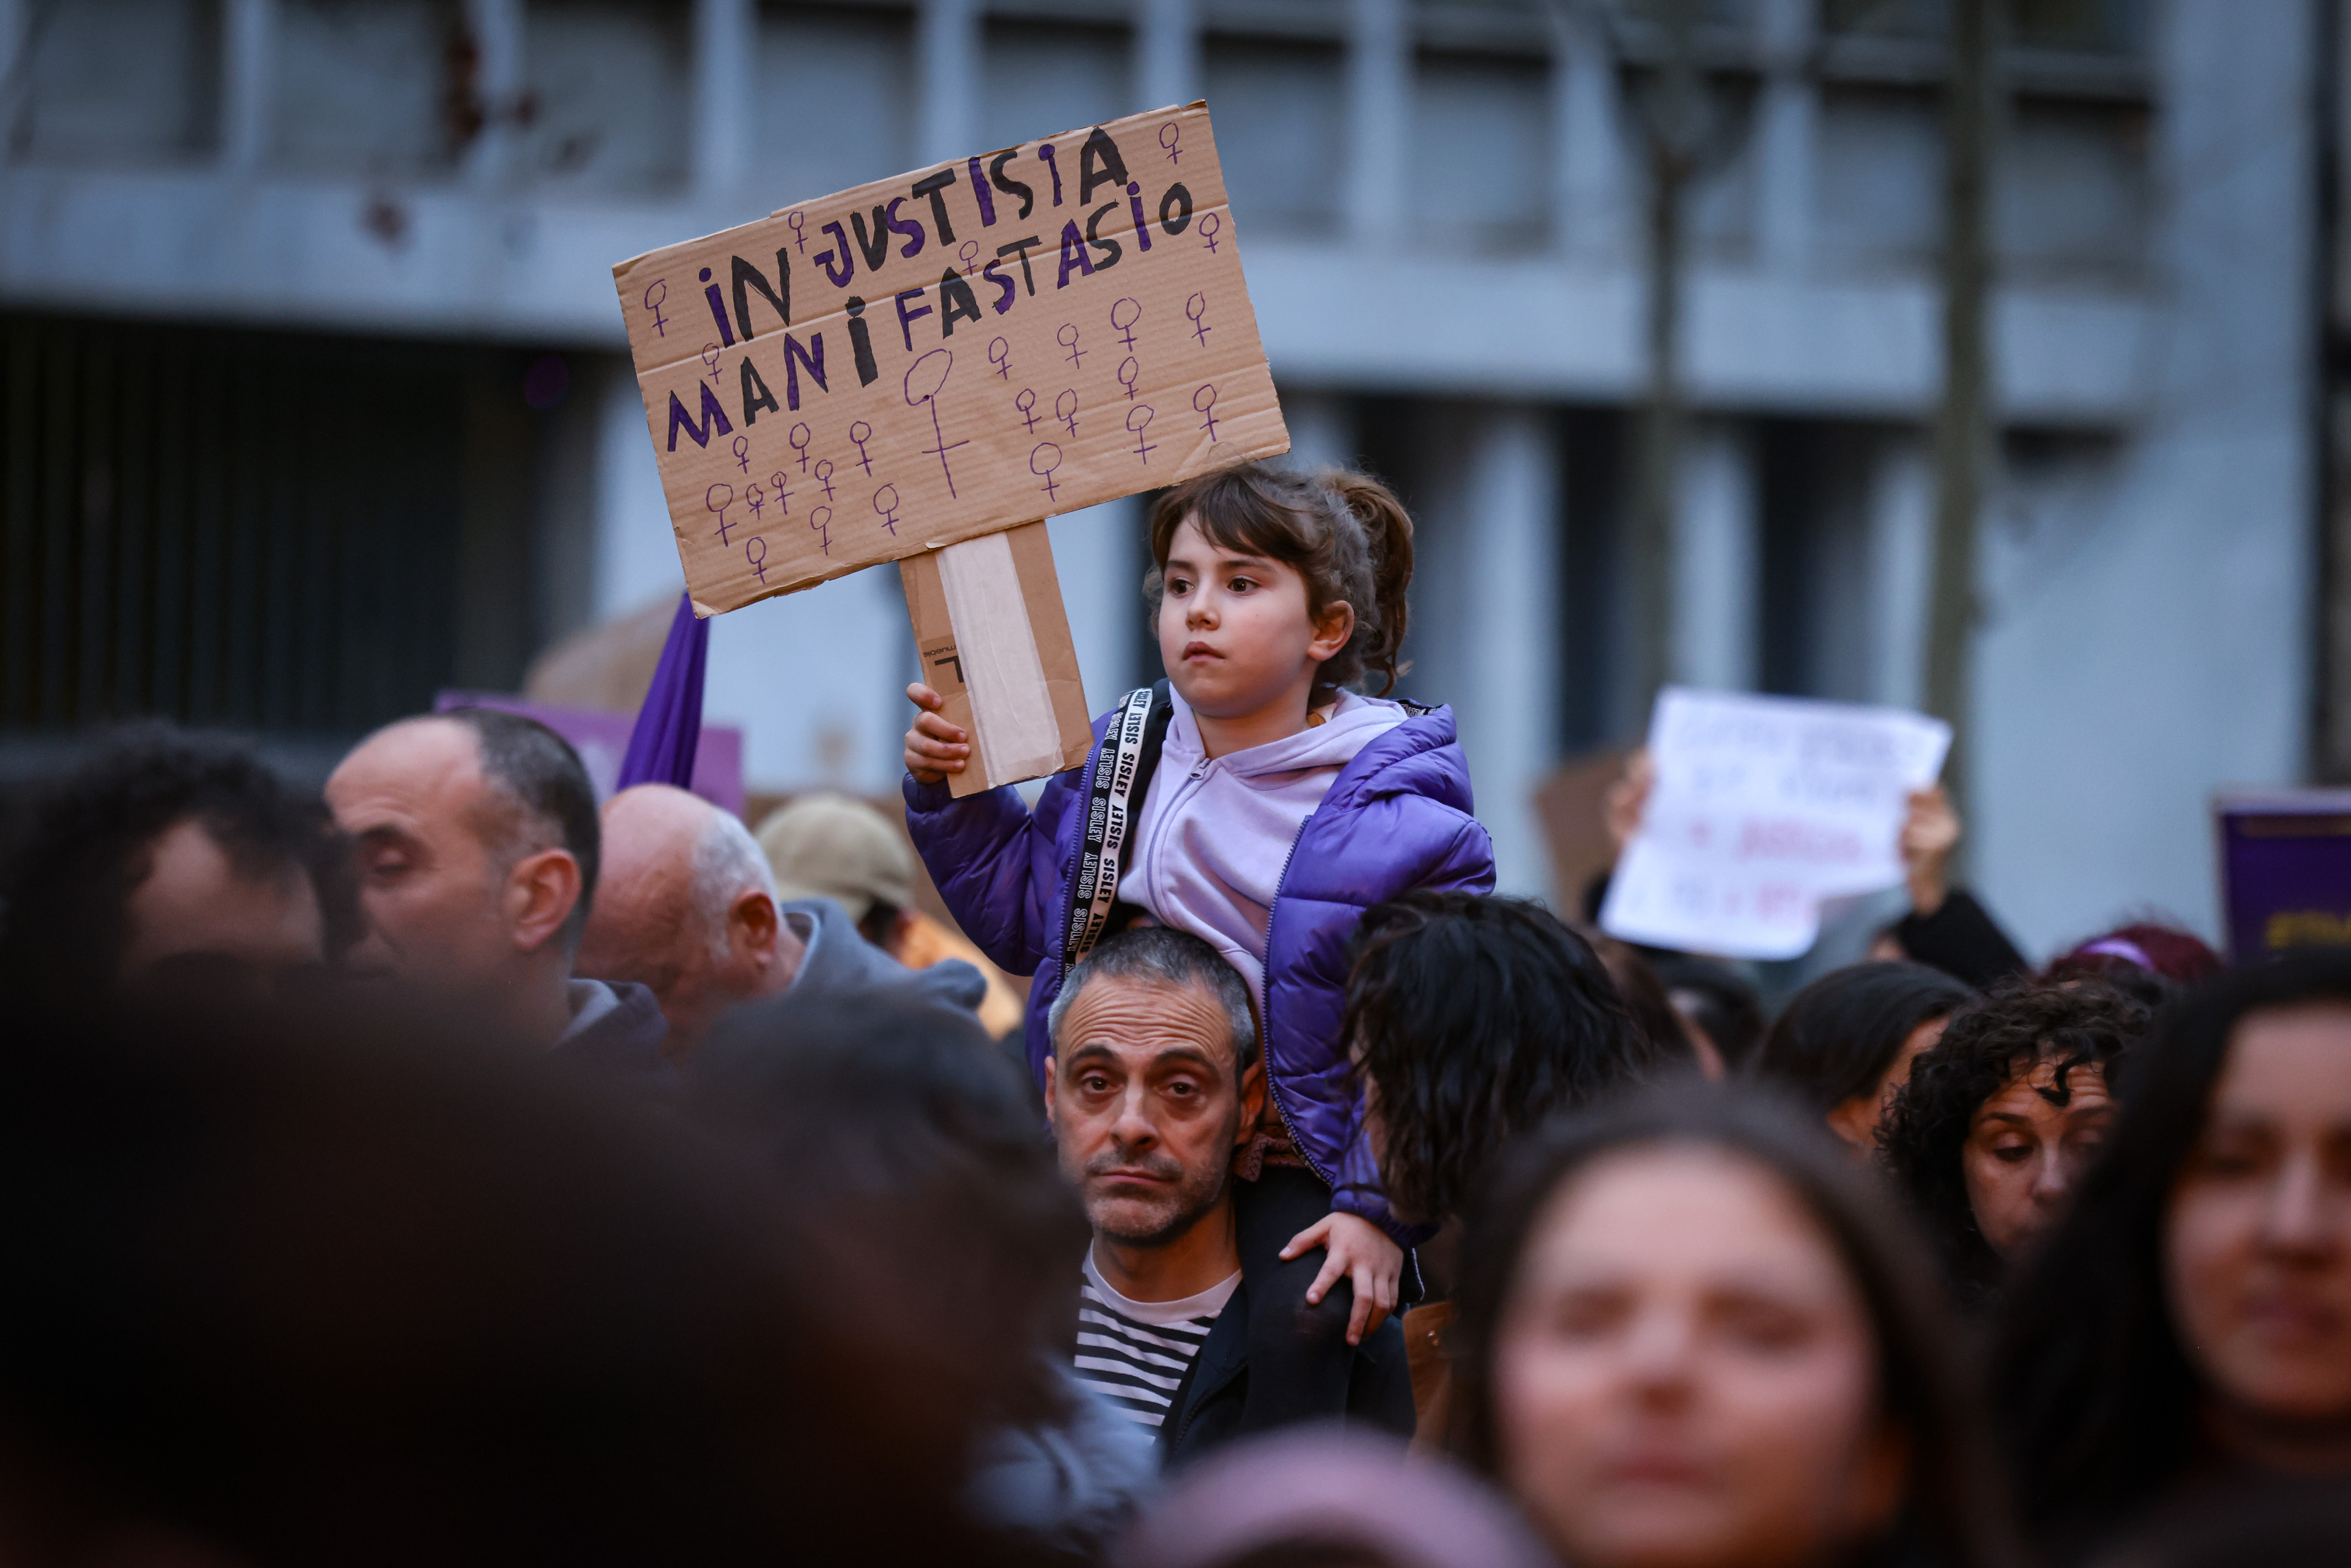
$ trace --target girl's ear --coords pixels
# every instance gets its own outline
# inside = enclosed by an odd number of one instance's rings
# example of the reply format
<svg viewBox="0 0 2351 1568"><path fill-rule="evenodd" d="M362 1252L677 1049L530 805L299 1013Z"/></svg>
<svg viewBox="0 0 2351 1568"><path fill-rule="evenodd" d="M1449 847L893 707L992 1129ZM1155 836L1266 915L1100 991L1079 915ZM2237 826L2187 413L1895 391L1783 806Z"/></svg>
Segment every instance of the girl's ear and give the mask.
<svg viewBox="0 0 2351 1568"><path fill-rule="evenodd" d="M1320 664L1337 655L1346 645L1353 632L1355 618L1352 605L1343 601L1335 601L1327 605L1315 624L1315 636L1307 648L1307 656Z"/></svg>

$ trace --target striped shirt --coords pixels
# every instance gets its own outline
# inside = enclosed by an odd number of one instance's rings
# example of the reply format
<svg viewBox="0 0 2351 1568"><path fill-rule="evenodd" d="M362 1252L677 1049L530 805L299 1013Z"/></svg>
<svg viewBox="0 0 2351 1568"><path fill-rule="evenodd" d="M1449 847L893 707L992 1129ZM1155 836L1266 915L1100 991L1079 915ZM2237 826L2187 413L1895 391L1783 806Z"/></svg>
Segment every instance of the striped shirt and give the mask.
<svg viewBox="0 0 2351 1568"><path fill-rule="evenodd" d="M1074 1365L1076 1376L1137 1423L1155 1430L1164 1423L1176 1392L1239 1281L1238 1272L1207 1291L1178 1301L1151 1303L1133 1301L1103 1283L1089 1249L1082 1271L1081 1311Z"/></svg>

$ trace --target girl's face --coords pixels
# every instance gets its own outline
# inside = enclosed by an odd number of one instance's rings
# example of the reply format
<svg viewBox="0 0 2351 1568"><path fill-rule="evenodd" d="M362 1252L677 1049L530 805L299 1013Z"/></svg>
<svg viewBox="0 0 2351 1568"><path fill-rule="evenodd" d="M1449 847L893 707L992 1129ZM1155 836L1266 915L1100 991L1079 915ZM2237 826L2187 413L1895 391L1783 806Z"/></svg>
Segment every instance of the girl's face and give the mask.
<svg viewBox="0 0 2351 1568"><path fill-rule="evenodd" d="M1353 610L1343 602L1328 606L1319 627L1308 618L1306 584L1290 566L1215 545L1188 517L1176 530L1163 570L1163 591L1157 623L1159 644L1172 685L1196 713L1217 719L1243 719L1293 702L1301 723L1317 669L1344 646L1353 629Z"/></svg>
<svg viewBox="0 0 2351 1568"><path fill-rule="evenodd" d="M2165 1281L2182 1347L2223 1409L2259 1425L2351 1424L2351 1008L2316 1006L2252 1013L2234 1030L2200 1137L2176 1180L2165 1228Z"/></svg>
<svg viewBox="0 0 2351 1568"><path fill-rule="evenodd" d="M2073 1190L2104 1141L2115 1113L2102 1068L2094 1062L2075 1065L2066 1073L2064 1103L2055 1101L2057 1062L2043 1058L1979 1105L1960 1153L1961 1174L1978 1228L1992 1250L2005 1260L2013 1257L2057 1219Z"/></svg>
<svg viewBox="0 0 2351 1568"><path fill-rule="evenodd" d="M1662 1145L1604 1155L1554 1192L1534 1227L1498 1331L1492 1371L1502 1477L1564 1559L1583 1568L1761 1568L1817 1561L1886 1526L1900 1502L1905 1448L1878 1415L1875 1338L1866 1307L1829 1239L1781 1179L1744 1157L1707 1146Z"/></svg>

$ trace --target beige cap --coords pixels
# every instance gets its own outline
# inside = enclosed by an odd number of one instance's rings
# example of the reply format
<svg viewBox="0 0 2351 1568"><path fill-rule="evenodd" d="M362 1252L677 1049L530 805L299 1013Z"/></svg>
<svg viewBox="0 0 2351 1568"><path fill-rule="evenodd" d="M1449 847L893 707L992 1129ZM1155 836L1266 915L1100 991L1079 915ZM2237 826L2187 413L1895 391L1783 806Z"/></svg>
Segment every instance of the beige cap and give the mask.
<svg viewBox="0 0 2351 1568"><path fill-rule="evenodd" d="M755 834L776 876L780 901L824 897L839 904L853 922L862 922L877 901L904 909L914 903L914 868L911 850L895 827L871 805L843 795L824 793L803 796L768 814Z"/></svg>

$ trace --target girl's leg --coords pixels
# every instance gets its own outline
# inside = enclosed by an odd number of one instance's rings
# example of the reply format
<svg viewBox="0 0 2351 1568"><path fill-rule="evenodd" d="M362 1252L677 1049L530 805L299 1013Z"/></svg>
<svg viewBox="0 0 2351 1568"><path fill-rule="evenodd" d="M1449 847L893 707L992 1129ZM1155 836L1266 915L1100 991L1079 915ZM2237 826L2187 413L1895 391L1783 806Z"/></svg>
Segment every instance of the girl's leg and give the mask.
<svg viewBox="0 0 2351 1568"><path fill-rule="evenodd" d="M1343 1278L1311 1308L1303 1300L1324 1262L1319 1247L1286 1262L1279 1255L1291 1239L1330 1212L1332 1193L1309 1169L1268 1164L1257 1180L1235 1182L1238 1251L1249 1303L1249 1373L1241 1430L1252 1433L1300 1422L1344 1418L1357 1350L1344 1338L1353 1305L1353 1285Z"/></svg>

